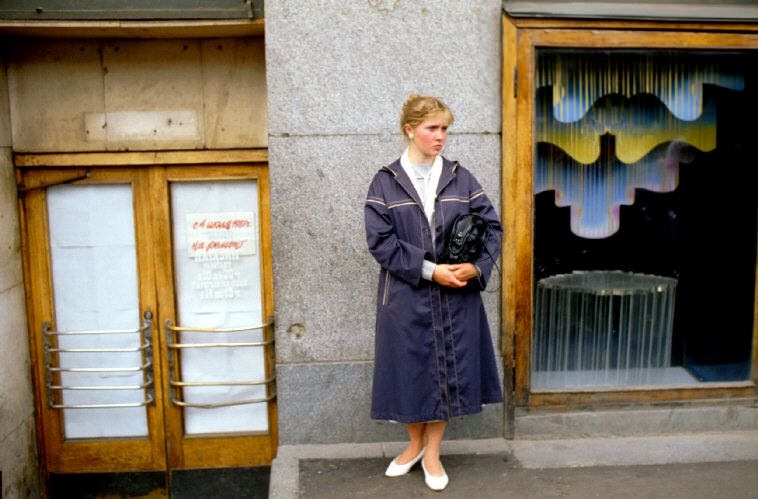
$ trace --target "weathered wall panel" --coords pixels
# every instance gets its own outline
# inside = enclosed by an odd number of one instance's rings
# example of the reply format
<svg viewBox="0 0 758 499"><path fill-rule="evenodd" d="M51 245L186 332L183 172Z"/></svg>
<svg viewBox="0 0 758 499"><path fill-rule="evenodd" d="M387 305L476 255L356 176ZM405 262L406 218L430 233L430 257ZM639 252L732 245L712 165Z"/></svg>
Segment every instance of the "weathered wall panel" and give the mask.
<svg viewBox="0 0 758 499"><path fill-rule="evenodd" d="M12 137L11 133L10 114L7 76L6 65L5 61L0 60L0 147L11 147L11 143Z"/></svg>
<svg viewBox="0 0 758 499"><path fill-rule="evenodd" d="M165 41L120 41L113 43L105 43L102 48L105 86L106 138L109 150L118 150L149 147L150 142L157 148L180 149L191 149L203 147L203 110L200 41L169 40Z"/></svg>
<svg viewBox="0 0 758 499"><path fill-rule="evenodd" d="M90 42L59 41L53 44L33 41L15 43L10 50L8 73L13 142L14 149L18 151L71 151L104 150L105 144L101 122L98 129L85 125L85 117L90 114L101 114L105 111L104 102L103 71L99 44Z"/></svg>
<svg viewBox="0 0 758 499"><path fill-rule="evenodd" d="M267 123L267 102L265 74L265 54L263 38L245 39L215 39L201 41L201 47L205 133L205 148L233 148L248 143L266 145L268 132Z"/></svg>
<svg viewBox="0 0 758 499"><path fill-rule="evenodd" d="M9 50L9 75L13 146L17 152L58 152L267 147L265 63L262 38L246 39L188 40L120 40L116 41L68 40L29 41L14 43Z"/></svg>

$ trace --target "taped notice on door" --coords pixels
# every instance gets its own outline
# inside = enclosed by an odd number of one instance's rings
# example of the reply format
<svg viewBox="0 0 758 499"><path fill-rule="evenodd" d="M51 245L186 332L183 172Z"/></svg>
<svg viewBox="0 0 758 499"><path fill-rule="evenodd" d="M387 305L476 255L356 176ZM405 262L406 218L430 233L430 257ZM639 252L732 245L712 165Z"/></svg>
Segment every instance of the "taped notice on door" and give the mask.
<svg viewBox="0 0 758 499"><path fill-rule="evenodd" d="M220 212L216 213L194 213L186 215L187 244L189 257L201 260L207 259L212 260L235 259L240 256L253 255L257 253L257 228L255 212Z"/></svg>

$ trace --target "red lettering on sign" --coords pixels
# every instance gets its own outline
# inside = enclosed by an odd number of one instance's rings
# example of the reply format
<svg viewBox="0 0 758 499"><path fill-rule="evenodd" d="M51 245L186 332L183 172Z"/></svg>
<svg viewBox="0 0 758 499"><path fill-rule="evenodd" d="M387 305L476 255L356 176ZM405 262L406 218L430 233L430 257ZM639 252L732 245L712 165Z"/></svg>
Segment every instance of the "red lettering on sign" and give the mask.
<svg viewBox="0 0 758 499"><path fill-rule="evenodd" d="M221 220L216 220L208 221L205 219L201 221L193 223L193 229L201 228L214 229L227 230L243 228L248 228L252 226L252 224L249 220L243 219Z"/></svg>
<svg viewBox="0 0 758 499"><path fill-rule="evenodd" d="M237 240L215 241L209 241L207 246L205 249L206 253L210 252L214 250L240 250L248 240Z"/></svg>

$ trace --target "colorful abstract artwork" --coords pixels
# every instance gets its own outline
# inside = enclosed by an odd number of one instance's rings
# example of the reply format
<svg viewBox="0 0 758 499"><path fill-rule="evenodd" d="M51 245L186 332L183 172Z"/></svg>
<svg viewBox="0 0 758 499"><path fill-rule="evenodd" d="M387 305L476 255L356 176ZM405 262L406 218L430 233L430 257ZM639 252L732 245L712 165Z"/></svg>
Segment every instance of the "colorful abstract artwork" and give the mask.
<svg viewBox="0 0 758 499"><path fill-rule="evenodd" d="M576 161L555 145L546 143L538 146L539 158L535 175L535 192L554 190L556 207L570 207L571 232L581 237L593 239L605 238L617 232L620 226L620 205L634 205L636 189L640 188L655 192L671 192L678 186L679 164L694 160L696 150L684 142L672 141L660 145L635 163L628 164L620 161L612 154L603 155L593 164L583 164ZM611 142L612 136L606 136L604 142Z"/></svg>
<svg viewBox="0 0 758 499"><path fill-rule="evenodd" d="M571 231L579 237L596 239L609 237L620 229L620 205L633 205L636 188L657 192L670 192L677 188L680 164L692 161L698 151L713 151L717 146L717 104L703 89L704 84L715 85L737 91L744 90L744 77L735 70L711 58L671 54L544 52L538 57L535 132L537 145L535 193L553 190L557 207L571 207Z"/></svg>

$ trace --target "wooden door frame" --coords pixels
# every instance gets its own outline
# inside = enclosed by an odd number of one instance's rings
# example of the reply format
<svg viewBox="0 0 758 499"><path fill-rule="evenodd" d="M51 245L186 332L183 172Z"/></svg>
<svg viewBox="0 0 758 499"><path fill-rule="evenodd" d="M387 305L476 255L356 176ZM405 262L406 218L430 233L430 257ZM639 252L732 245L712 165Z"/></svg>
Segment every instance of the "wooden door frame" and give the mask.
<svg viewBox="0 0 758 499"><path fill-rule="evenodd" d="M83 175L83 169L50 171L43 169L18 171L19 180L26 184L24 194L19 199L22 227L22 248L30 346L34 383L38 438L45 451L55 449L46 459L46 469L51 472L70 472L78 470L76 463L85 459L95 471L113 471L114 467L138 470L158 468L165 460L165 446L149 438L126 438L110 442L120 457L118 463L109 458L109 453L103 453L100 442L81 440L67 442L63 435L63 411L48 407L45 386L46 382L41 321L55 324L55 316L45 189L38 186L60 183ZM155 295L151 292L155 282L151 248L135 230L135 242L140 318L145 311L156 311ZM135 206L146 206L147 177L144 171L120 168L99 171L90 177L79 180L80 185L94 185L106 183L131 184L132 198ZM148 435L157 431L162 434L162 407L158 404L150 404L146 406ZM145 209L134 209L134 226L149 223ZM161 387L154 381L155 398L162 396ZM49 422L45 428L43 420ZM32 246L36 252L29 251Z"/></svg>
<svg viewBox="0 0 758 499"><path fill-rule="evenodd" d="M224 165L200 163L192 165L170 166L164 169L156 169L152 172L151 187L155 190L150 194L154 200L165 199L161 204L162 208L153 224L155 246L173 263L170 207L167 193L172 182L240 180L256 180L258 184L258 201L260 228L263 319L274 316L273 276L271 258L270 217L270 203L268 173L266 165L258 163L232 164ZM278 436L277 403L275 398L268 403L269 428L266 432L252 433L241 436L233 434L208 437L201 435L183 436L182 409L171 404L167 405L168 462L171 469L202 468L261 465L270 463L276 455ZM161 317L161 326L165 324L166 319L177 321L174 286L174 265L163 265L157 275L158 287L158 304L162 304ZM267 378L274 376L275 360L272 349L267 349L265 372ZM166 393L170 393L169 367L163 371L163 385ZM223 464L215 457L220 454L226 455ZM267 395L272 395L272 386L267 384ZM274 334L269 328L263 334ZM164 337L166 331L161 327Z"/></svg>
<svg viewBox="0 0 758 499"><path fill-rule="evenodd" d="M111 178L129 173L130 168L157 166L217 167L221 165L232 165L236 168L266 168L269 152L265 149L243 150L128 152L119 153L101 152L71 153L15 154L16 181L19 187L19 208L24 276L34 393L39 466L45 477L50 473L136 471L166 468L170 461L164 441L156 445L149 457L130 461L128 465L115 465L104 456L86 470L72 464L77 451L48 456L47 450L63 443L59 421L52 434L46 431L43 421L58 421L60 416L47 407L44 385L45 376L38 317L51 317L54 309L50 292L40 295L40 287L53 288L49 278L40 284L31 274L51 276L47 236L40 242L40 234L30 234L28 223L39 224L47 231L46 213L44 209L45 185L83 176L89 168L97 168L101 173L95 177ZM260 221L264 314L274 315L268 178L266 170L265 181L260 184ZM147 309L153 311L153 340L156 351L160 351L163 339L157 296L144 297L145 288L157 289L154 262L156 257L152 245L146 244L138 252L138 271L140 275L140 313ZM154 180L147 177L163 167L151 170L141 169L130 172L143 185L133 189L134 200L146 206L153 201ZM277 403L275 397L268 405L270 448L257 458L270 462L275 456L278 438ZM161 368L162 379L155 379L155 397L159 402L168 392L166 370ZM164 419L160 402L149 409L149 429L156 418ZM158 230L152 220L142 219L145 209L135 212L135 223ZM273 375L276 363L272 348L265 357L267 374ZM201 466L214 467L212 463L200 461L194 462L173 462L176 468ZM117 442L123 454L134 454L134 441ZM246 461L238 462L234 466L249 466L263 463ZM44 250L35 256L30 253L30 246ZM37 185L29 182L31 171L35 172ZM89 453L88 445L77 442L78 447ZM97 179L81 179L82 182L95 183ZM60 440L57 444L50 439Z"/></svg>
<svg viewBox="0 0 758 499"><path fill-rule="evenodd" d="M756 265L756 291L754 301L754 318L751 377L749 381L709 383L701 387L646 387L546 390L532 390L530 386L533 303L533 224L534 206L533 183L533 139L535 56L537 48L549 47L560 48L633 49L758 50L758 26L753 24L723 23L673 23L565 20L547 19L517 19L503 15L502 152L502 183L505 236L502 258L504 270L502 301L502 349L505 371L505 389L512 388L513 400L506 407L508 421L513 421L514 406L560 408L637 403L667 403L698 399L752 398L758 395L758 265Z"/></svg>

